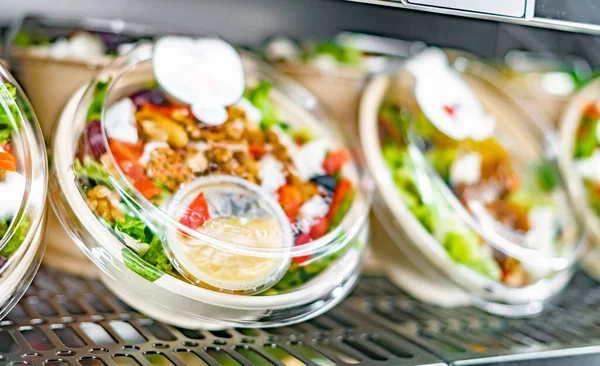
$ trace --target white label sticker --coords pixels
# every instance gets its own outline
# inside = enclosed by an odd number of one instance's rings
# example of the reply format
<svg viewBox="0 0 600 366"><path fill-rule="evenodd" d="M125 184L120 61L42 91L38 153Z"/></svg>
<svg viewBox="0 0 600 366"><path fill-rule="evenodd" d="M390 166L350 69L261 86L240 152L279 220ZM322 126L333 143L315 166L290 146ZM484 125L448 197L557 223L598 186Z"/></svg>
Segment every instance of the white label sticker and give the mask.
<svg viewBox="0 0 600 366"><path fill-rule="evenodd" d="M475 93L456 71L449 67L447 58L441 50L436 48L429 48L418 55L407 63L406 67L416 80L415 96L425 116L443 133L456 140L471 138L475 140L483 140L492 136L495 130L496 122L492 116L486 114Z"/></svg>

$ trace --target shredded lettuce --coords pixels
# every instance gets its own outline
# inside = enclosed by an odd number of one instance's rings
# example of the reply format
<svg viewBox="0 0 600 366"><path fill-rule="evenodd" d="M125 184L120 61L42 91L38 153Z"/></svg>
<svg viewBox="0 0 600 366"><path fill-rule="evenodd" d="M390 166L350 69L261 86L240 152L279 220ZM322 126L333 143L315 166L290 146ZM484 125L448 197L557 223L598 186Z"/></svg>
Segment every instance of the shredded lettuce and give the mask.
<svg viewBox="0 0 600 366"><path fill-rule="evenodd" d="M535 168L537 175L538 185L543 191L547 192L551 192L559 183L559 175L555 167L552 163L548 162L543 162L536 165Z"/></svg>
<svg viewBox="0 0 600 366"><path fill-rule="evenodd" d="M0 109L0 144L8 142L15 127L17 127L20 122L20 118L16 102L16 87L6 81L3 86L0 86L0 99L2 99L4 104Z"/></svg>
<svg viewBox="0 0 600 366"><path fill-rule="evenodd" d="M265 81L261 80L255 87L247 90L246 91L244 96L250 103L261 111L262 115L262 119L260 125L262 129L267 129L273 125L279 125L284 130L289 127L286 123L281 121L278 117L276 108L273 102L269 99L269 95L272 85Z"/></svg>
<svg viewBox="0 0 600 366"><path fill-rule="evenodd" d="M111 188L112 184L109 174L106 170L101 164L89 157L85 157L82 165L78 158L75 161L73 168L74 173L80 178L82 178L95 181L98 185L99 184L105 185Z"/></svg>
<svg viewBox="0 0 600 366"><path fill-rule="evenodd" d="M575 148L574 157L579 159L584 158L591 156L596 148L600 143L597 138L598 121L593 121L586 119L581 122L580 131L585 129L585 133L579 136L578 137L575 144Z"/></svg>
<svg viewBox="0 0 600 366"><path fill-rule="evenodd" d="M29 217L25 216L22 220L19 226L16 231L10 239L6 244L0 251L0 255L7 258L13 255L17 251L20 246L25 240L31 226L31 221ZM10 221L4 221L0 226L0 239L4 236L9 225L10 225Z"/></svg>
<svg viewBox="0 0 600 366"><path fill-rule="evenodd" d="M352 47L343 46L334 42L328 41L316 43L313 49L307 52L302 56L305 61L323 55L328 55L334 58L337 62L354 67L360 67L362 63L362 55L360 51Z"/></svg>
<svg viewBox="0 0 600 366"><path fill-rule="evenodd" d="M164 250L162 242L158 236L154 236L149 244L150 246L149 250L146 252L142 258L144 260L155 267L159 270L166 273L173 273L174 270L172 265Z"/></svg>
<svg viewBox="0 0 600 366"><path fill-rule="evenodd" d="M104 82L100 80L95 86L92 102L88 110L86 120L88 123L94 121L100 121L101 117L103 103L107 92L110 81L110 79Z"/></svg>
<svg viewBox="0 0 600 366"><path fill-rule="evenodd" d="M457 150L454 148L435 148L428 151L426 155L427 158L438 172L444 181L450 182L450 175L451 167L456 157Z"/></svg>

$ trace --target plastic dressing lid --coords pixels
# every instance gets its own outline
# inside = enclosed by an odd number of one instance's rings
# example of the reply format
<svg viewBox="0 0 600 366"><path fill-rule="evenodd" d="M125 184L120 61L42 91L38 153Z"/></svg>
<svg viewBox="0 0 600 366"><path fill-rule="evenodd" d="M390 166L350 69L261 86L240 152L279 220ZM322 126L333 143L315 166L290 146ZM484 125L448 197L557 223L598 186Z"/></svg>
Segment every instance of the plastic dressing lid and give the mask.
<svg viewBox="0 0 600 366"><path fill-rule="evenodd" d="M329 254L354 235L363 212L354 203L360 190L357 184L359 174L350 153L338 136L330 132L279 88L275 88L267 75L248 69L235 49L222 40L209 38L165 37L152 46L151 58L142 59L131 67L119 67L107 82L96 82L92 104L87 112L87 123L79 154L79 171L95 182L82 190L91 209L111 227L127 246L142 257L154 254L157 239L170 257L158 264L168 268L172 264L179 274L195 284L224 292L255 294L271 287L292 267L304 266ZM100 180L94 172L98 165L103 173ZM133 230L137 224L147 231ZM148 44L137 51L148 50Z"/></svg>
<svg viewBox="0 0 600 366"><path fill-rule="evenodd" d="M562 179L557 169L552 135L519 108L513 100L498 89L498 79L491 82L475 74L467 59L460 56L451 66L444 52L438 49L429 49L407 62L406 69L414 78L414 105L405 108L410 117L408 128L408 139L420 156L414 161L430 172L455 210L495 248L520 260L558 270L568 267L574 259L575 249L579 246L583 233L565 193Z"/></svg>

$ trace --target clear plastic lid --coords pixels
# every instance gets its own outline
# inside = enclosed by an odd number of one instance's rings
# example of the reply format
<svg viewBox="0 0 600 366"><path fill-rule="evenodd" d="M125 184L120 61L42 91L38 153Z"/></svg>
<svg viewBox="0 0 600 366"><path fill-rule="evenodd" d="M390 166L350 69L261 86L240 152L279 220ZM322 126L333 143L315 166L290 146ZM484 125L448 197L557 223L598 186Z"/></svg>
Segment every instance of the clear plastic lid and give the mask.
<svg viewBox="0 0 600 366"><path fill-rule="evenodd" d="M166 273L205 288L233 294L256 294L271 288L270 294L290 291L324 271L356 235L366 220L369 200L369 183L341 136L317 120L291 98L294 91L273 76L265 66L247 55L240 56L234 48L222 40L211 38L164 37L155 43L142 45L101 73L88 92L93 103L80 105L79 115L85 115L86 123L74 168L79 188L92 211L138 258L150 264L160 273Z"/></svg>
<svg viewBox="0 0 600 366"><path fill-rule="evenodd" d="M402 73L401 87L405 93L401 108L406 121L406 137L415 154L413 161L419 169L426 171L459 217L496 249L520 261L559 270L569 267L574 261L583 236L583 229L565 192L563 180L557 168L557 153L555 136L500 89L502 81L477 61L460 56L450 63L442 50L428 49L408 62Z"/></svg>
<svg viewBox="0 0 600 366"><path fill-rule="evenodd" d="M37 122L28 101L14 79L0 64L0 198L0 256L0 274L13 264L17 265L30 246L33 238L42 224L43 210L45 202L47 178L46 153Z"/></svg>

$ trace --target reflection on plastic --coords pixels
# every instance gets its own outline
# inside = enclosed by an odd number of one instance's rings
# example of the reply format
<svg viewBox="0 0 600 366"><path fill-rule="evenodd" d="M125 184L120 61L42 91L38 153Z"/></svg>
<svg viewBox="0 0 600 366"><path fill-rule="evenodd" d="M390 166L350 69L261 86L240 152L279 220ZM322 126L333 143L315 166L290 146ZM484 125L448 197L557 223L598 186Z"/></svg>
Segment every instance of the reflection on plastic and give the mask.
<svg viewBox="0 0 600 366"><path fill-rule="evenodd" d="M263 344L263 350L271 355L287 366L302 366L306 364L301 361L283 349L278 347L274 344Z"/></svg>
<svg viewBox="0 0 600 366"><path fill-rule="evenodd" d="M118 320L113 320L109 322L109 325L112 329L117 335L128 343L134 343L132 344L143 343L146 341L146 338L142 335L129 323L124 321Z"/></svg>
<svg viewBox="0 0 600 366"><path fill-rule="evenodd" d="M81 330L97 345L107 345L116 344L115 340L111 337L109 333L100 325L96 323L88 322L82 322L80 325Z"/></svg>

